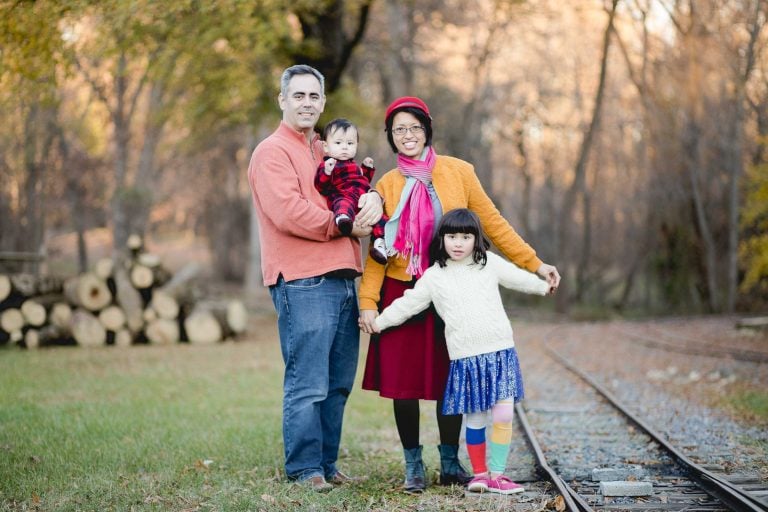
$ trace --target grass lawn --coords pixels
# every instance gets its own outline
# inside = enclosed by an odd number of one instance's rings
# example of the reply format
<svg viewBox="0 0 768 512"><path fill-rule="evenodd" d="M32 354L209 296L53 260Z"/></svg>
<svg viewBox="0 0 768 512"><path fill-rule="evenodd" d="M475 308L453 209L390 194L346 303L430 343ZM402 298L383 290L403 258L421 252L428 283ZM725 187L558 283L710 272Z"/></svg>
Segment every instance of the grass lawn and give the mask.
<svg viewBox="0 0 768 512"><path fill-rule="evenodd" d="M145 510L231 511L286 510L503 510L505 501L466 500L461 489L433 487L421 497L407 496L397 490L402 478L402 460L389 401L356 387L347 408L339 465L346 473L369 476L366 482L320 495L283 481L282 474L281 409L282 367L273 319L265 317L248 341L204 347L184 345L94 349L58 348L35 351L0 349L0 510L112 511ZM438 463L433 406L424 406L423 439L430 475L436 474Z"/></svg>

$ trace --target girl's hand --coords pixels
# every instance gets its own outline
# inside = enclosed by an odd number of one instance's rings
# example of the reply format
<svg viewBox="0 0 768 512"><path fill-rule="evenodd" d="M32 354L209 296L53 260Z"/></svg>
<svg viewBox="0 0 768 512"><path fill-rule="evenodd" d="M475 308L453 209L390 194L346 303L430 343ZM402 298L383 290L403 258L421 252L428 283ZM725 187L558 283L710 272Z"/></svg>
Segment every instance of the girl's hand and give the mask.
<svg viewBox="0 0 768 512"><path fill-rule="evenodd" d="M550 286L550 294L553 294L557 289L559 285L561 277L555 266L544 263L539 267L535 273L545 279Z"/></svg>
<svg viewBox="0 0 768 512"><path fill-rule="evenodd" d="M358 322L360 329L364 332L370 334L381 332L375 325L374 321L378 315L378 311L374 310L360 310L360 316Z"/></svg>

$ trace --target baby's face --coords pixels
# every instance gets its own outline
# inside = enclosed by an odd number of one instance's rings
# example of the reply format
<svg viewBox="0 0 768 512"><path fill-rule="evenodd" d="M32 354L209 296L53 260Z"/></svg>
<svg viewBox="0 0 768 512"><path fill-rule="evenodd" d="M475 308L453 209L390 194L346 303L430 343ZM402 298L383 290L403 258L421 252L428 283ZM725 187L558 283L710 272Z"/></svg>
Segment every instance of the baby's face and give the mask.
<svg viewBox="0 0 768 512"><path fill-rule="evenodd" d="M358 142L358 134L356 128L350 127L345 130L338 129L330 133L323 144L326 155L335 159L343 161L350 160L354 158L356 154Z"/></svg>

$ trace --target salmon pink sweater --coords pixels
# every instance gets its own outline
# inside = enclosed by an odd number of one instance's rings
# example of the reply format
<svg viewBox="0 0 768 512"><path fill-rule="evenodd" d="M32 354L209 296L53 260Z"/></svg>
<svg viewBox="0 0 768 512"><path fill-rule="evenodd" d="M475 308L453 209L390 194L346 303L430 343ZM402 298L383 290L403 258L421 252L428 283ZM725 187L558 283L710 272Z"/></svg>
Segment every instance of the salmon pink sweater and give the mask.
<svg viewBox="0 0 768 512"><path fill-rule="evenodd" d="M335 225L333 213L327 208L326 200L314 187L315 172L323 156L322 144L317 136L309 144L304 134L296 131L282 121L277 130L259 144L253 152L248 170L248 176L258 220L263 280L266 287L275 284L280 274L288 281L301 278L318 276L334 270L349 269L362 272L360 244L357 238L342 236Z"/></svg>

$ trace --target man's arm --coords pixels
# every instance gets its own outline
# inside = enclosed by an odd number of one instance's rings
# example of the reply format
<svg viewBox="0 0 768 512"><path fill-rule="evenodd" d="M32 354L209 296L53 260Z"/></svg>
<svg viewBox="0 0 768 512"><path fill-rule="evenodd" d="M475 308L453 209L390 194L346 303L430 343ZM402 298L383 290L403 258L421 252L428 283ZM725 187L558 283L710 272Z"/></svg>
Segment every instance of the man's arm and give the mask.
<svg viewBox="0 0 768 512"><path fill-rule="evenodd" d="M264 214L278 229L299 237L319 241L326 241L340 234L334 224L332 211L317 205L304 196L299 184L300 178L286 154L278 149L268 148L255 151L250 162L248 176L252 191L260 204Z"/></svg>

